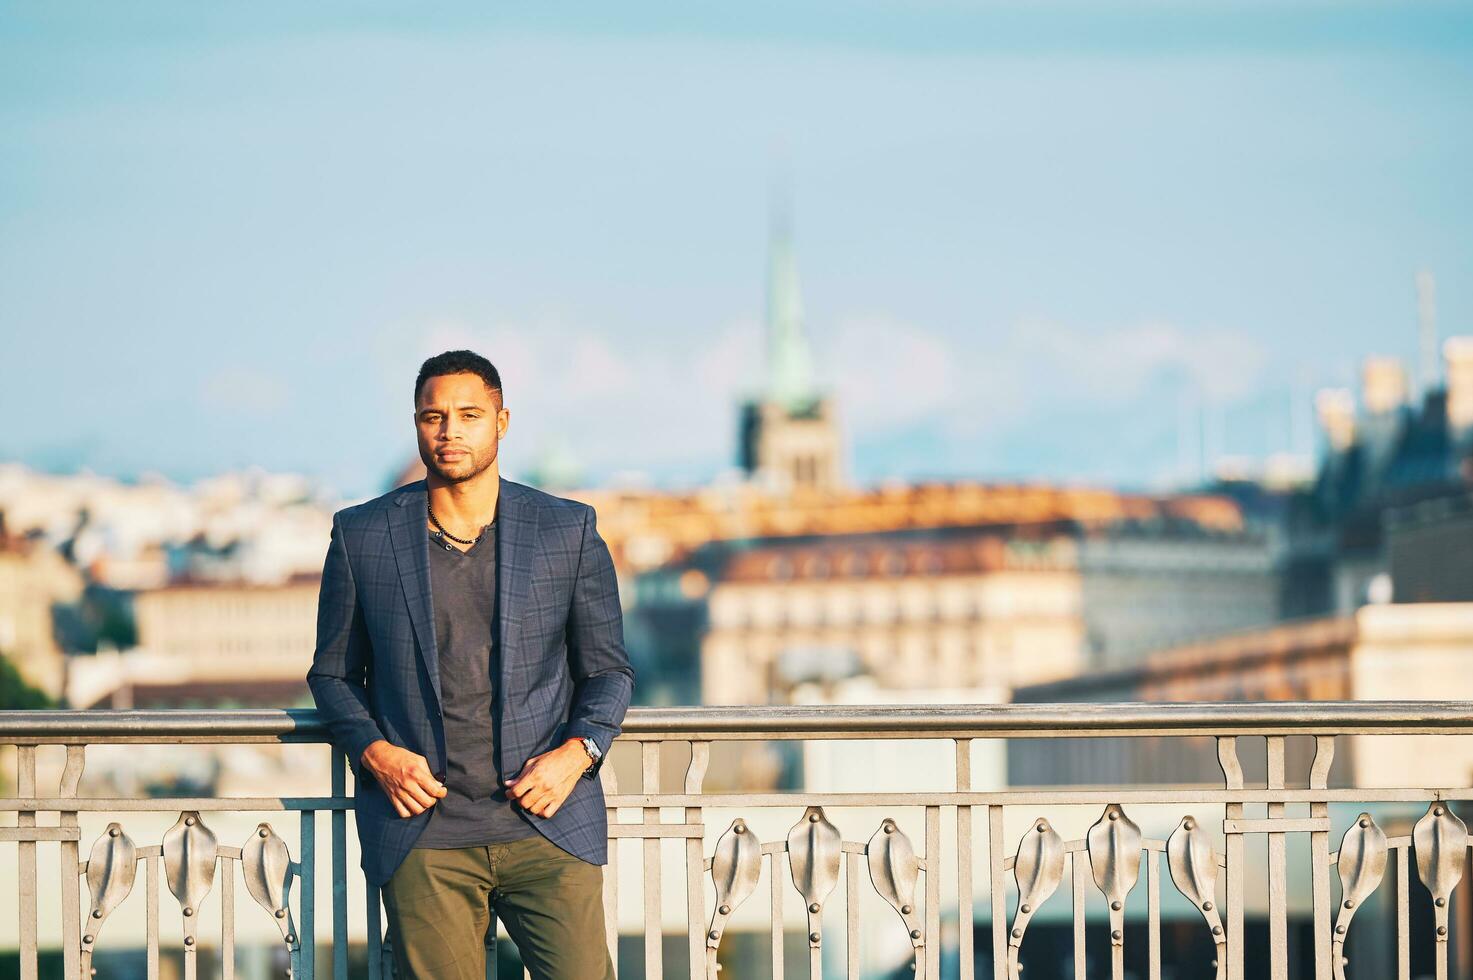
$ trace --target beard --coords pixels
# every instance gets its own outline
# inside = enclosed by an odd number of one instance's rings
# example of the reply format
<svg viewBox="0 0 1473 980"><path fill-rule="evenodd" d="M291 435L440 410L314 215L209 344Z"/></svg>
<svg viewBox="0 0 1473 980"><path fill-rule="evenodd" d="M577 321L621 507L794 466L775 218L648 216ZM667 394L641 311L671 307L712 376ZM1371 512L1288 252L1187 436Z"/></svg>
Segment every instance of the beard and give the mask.
<svg viewBox="0 0 1473 980"><path fill-rule="evenodd" d="M473 479L488 469L497 459L497 447L493 445L480 454L469 452L457 459L448 462L439 460L433 451L421 446L419 451L423 463L428 471L447 483L458 483Z"/></svg>

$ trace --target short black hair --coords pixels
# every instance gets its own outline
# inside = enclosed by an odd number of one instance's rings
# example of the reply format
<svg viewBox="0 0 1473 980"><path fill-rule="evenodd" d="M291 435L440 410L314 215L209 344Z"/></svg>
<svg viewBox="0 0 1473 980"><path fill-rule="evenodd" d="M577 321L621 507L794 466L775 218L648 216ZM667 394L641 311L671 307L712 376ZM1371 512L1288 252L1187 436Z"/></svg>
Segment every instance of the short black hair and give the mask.
<svg viewBox="0 0 1473 980"><path fill-rule="evenodd" d="M414 402L416 406L425 381L432 377L461 373L470 373L480 376L487 388L497 393L498 400L504 399L500 375L496 367L486 358L470 350L451 350L431 357L424 361L418 372L414 393Z"/></svg>

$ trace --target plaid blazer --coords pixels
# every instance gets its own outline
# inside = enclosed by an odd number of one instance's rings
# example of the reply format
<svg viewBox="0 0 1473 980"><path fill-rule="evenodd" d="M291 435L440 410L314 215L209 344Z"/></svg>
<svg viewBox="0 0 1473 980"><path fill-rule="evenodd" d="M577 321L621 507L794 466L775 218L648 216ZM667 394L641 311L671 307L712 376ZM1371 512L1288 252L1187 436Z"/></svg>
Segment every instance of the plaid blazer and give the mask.
<svg viewBox="0 0 1473 980"><path fill-rule="evenodd" d="M441 714L441 688L456 678L439 676L431 601L424 479L335 513L320 589L316 646L307 682L333 742L345 752L355 777L356 817L364 876L378 886L387 881L424 829L430 811L402 819L372 775L360 769L363 750L378 738L425 755L431 771L445 778L445 739ZM623 643L622 616L612 558L596 529L594 508L502 478L498 506L498 635L500 670L494 708L499 764L508 777L530 758L577 736L591 736L605 754L618 734L633 691L634 674ZM593 864L607 863L607 821L602 787L594 767L550 818L527 814L538 831L565 850Z"/></svg>

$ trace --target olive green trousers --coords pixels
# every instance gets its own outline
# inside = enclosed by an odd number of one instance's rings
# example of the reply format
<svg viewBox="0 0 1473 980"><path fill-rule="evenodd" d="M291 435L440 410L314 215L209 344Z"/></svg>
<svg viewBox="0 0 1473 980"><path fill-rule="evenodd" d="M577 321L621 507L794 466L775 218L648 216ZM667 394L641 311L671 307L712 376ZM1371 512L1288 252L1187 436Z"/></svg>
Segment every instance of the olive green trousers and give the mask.
<svg viewBox="0 0 1473 980"><path fill-rule="evenodd" d="M503 922L533 980L615 980L606 943L602 898L603 867L573 856L539 834L505 843L449 849L413 848L382 889L397 980L486 980L485 940L492 912Z"/></svg>

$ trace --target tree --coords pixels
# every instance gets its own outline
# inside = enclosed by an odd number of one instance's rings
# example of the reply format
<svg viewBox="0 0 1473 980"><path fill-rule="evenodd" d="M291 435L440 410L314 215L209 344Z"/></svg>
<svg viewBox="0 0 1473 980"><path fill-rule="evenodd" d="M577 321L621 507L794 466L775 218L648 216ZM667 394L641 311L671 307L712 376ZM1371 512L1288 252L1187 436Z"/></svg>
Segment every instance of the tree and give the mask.
<svg viewBox="0 0 1473 980"><path fill-rule="evenodd" d="M28 684L8 657L0 652L0 710L21 709L47 709L55 706L51 699L42 691Z"/></svg>

